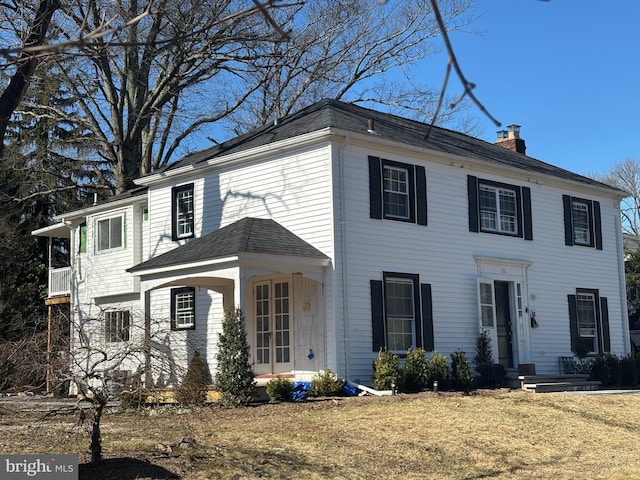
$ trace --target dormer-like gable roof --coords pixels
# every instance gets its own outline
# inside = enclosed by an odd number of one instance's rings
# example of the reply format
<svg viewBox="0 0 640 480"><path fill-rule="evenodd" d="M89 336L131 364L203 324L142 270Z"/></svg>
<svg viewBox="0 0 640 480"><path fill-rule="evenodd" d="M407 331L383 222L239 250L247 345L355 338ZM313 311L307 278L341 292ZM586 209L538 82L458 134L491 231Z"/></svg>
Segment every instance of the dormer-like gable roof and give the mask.
<svg viewBox="0 0 640 480"><path fill-rule="evenodd" d="M154 270L196 263L244 254L259 254L289 256L323 260L328 259L323 253L273 220L246 217L209 234L189 241L185 244L126 270L133 273L149 270Z"/></svg>

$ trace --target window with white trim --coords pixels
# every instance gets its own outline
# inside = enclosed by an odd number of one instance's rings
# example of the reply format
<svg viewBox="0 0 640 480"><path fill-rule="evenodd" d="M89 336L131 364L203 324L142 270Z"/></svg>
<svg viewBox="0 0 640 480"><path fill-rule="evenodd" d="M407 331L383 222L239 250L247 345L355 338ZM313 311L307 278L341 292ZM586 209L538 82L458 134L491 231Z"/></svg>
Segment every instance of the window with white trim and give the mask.
<svg viewBox="0 0 640 480"><path fill-rule="evenodd" d="M531 191L529 187L508 184L487 179L482 179L468 174L467 179L468 186L469 232L486 233L518 237L528 240L533 240L532 208Z"/></svg>
<svg viewBox="0 0 640 480"><path fill-rule="evenodd" d="M590 234L589 209L587 204L582 202L574 201L572 204L573 226L574 244L590 245L591 241Z"/></svg>
<svg viewBox="0 0 640 480"><path fill-rule="evenodd" d="M517 234L517 209L516 194L515 190L508 189L480 183L479 186L479 201L481 228L484 231L498 232L512 234Z"/></svg>
<svg viewBox="0 0 640 480"><path fill-rule="evenodd" d="M384 165L383 168L383 183L384 187L383 200L383 207L385 217L401 219L408 219L410 206L409 199L409 174L407 169Z"/></svg>
<svg viewBox="0 0 640 480"><path fill-rule="evenodd" d="M171 289L171 327L173 330L188 329L195 329L195 288L191 287L183 287L179 288Z"/></svg>
<svg viewBox="0 0 640 480"><path fill-rule="evenodd" d="M602 241L602 231L600 203L597 201L574 197L567 195L563 195L564 218L565 232L565 245L572 246L594 247L599 250L603 248Z"/></svg>
<svg viewBox="0 0 640 480"><path fill-rule="evenodd" d="M193 184L189 184L173 188L172 193L172 235L174 240L186 238L190 238L194 236L194 188Z"/></svg>
<svg viewBox="0 0 640 480"><path fill-rule="evenodd" d="M123 247L124 227L123 215L119 215L97 221L97 250L102 251L111 250Z"/></svg>
<svg viewBox="0 0 640 480"><path fill-rule="evenodd" d="M104 312L105 330L105 341L111 343L129 341L130 337L130 330L131 326L130 319L130 312L127 310L114 310Z"/></svg>
<svg viewBox="0 0 640 480"><path fill-rule="evenodd" d="M385 277L385 302L386 324L387 348L391 351L402 352L406 352L409 347L415 345L414 339L415 333L414 327L415 323L415 308L414 291L415 287L413 279L409 278Z"/></svg>

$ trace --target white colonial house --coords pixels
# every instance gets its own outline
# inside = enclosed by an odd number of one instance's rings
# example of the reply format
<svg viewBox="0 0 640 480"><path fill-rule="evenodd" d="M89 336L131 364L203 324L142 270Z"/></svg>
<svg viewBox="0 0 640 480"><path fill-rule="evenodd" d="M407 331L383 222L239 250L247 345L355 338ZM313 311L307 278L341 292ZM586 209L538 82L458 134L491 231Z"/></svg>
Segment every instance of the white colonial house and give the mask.
<svg viewBox="0 0 640 480"><path fill-rule="evenodd" d="M218 335L225 309L236 305L244 312L254 374L259 379L282 373L303 380L320 370L332 369L342 377L366 384L371 380L372 362L382 347L402 354L411 346L448 354L461 349L472 359L481 328L490 333L495 361L508 368L534 364L538 374L558 374L562 359L583 348L591 352L630 353L619 204L625 192L527 156L515 125L495 145L460 133L328 99L215 147L189 155L169 167L136 180L138 189L57 218L58 223L33 234L71 237L71 263L67 273L68 286L51 287L49 304L60 294L70 301L73 323L85 327L75 342L105 345L111 352L143 338L147 349L127 369L144 369L155 387L175 386L195 349L207 359L210 370L215 371Z"/></svg>

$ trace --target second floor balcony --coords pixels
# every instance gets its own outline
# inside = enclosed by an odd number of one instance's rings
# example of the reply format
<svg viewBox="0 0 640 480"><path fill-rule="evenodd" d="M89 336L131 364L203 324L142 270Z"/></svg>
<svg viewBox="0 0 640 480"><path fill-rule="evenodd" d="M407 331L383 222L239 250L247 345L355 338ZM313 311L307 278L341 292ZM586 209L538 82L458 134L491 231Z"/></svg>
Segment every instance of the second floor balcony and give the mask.
<svg viewBox="0 0 640 480"><path fill-rule="evenodd" d="M48 289L48 297L63 296L68 296L71 292L71 267L65 267L61 268L49 268Z"/></svg>

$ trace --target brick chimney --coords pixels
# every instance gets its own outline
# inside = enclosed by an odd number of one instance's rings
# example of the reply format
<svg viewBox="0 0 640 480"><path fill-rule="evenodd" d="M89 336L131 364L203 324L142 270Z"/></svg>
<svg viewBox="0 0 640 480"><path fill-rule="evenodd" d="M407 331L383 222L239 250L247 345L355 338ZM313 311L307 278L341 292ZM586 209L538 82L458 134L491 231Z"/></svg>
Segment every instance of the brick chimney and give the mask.
<svg viewBox="0 0 640 480"><path fill-rule="evenodd" d="M520 138L520 125L512 124L507 127L507 130L501 130L497 132L498 138L495 144L502 147L522 154L526 154L526 148L525 141Z"/></svg>

